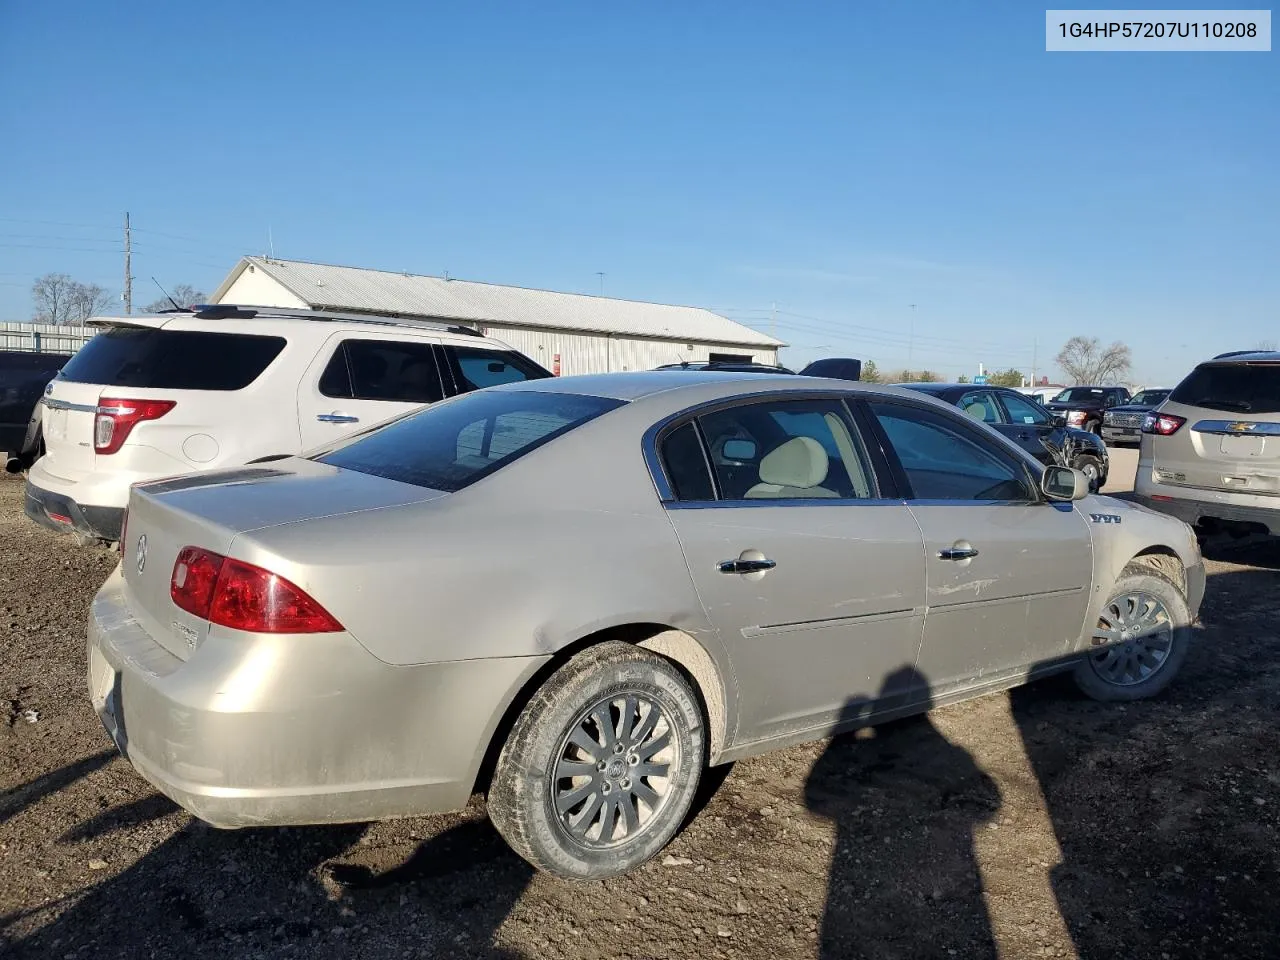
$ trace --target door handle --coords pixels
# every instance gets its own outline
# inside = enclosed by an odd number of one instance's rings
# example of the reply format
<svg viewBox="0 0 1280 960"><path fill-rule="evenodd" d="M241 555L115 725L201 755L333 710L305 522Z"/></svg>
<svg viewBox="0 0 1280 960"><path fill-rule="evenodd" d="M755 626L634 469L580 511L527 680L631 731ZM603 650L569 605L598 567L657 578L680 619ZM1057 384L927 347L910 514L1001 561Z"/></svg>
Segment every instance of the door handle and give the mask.
<svg viewBox="0 0 1280 960"><path fill-rule="evenodd" d="M970 546L957 546L939 550L938 555L939 559L955 561L970 559L979 555L979 550Z"/></svg>
<svg viewBox="0 0 1280 960"><path fill-rule="evenodd" d="M335 412L328 414L320 414L316 416L316 420L320 422L345 424L346 423L356 423L360 421L358 417Z"/></svg>
<svg viewBox="0 0 1280 960"><path fill-rule="evenodd" d="M727 574L741 574L767 571L776 567L776 562L769 559L734 559L720 562L717 566L719 572Z"/></svg>

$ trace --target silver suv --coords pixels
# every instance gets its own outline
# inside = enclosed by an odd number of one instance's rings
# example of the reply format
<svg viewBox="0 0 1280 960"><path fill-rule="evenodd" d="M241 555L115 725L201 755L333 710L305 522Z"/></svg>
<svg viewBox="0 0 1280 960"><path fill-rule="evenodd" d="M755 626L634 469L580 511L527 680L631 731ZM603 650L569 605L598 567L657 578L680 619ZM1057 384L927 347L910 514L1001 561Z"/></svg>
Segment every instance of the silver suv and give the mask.
<svg viewBox="0 0 1280 960"><path fill-rule="evenodd" d="M1167 401L1147 415L1144 425L1135 491L1142 503L1205 529L1219 528L1280 534L1280 352L1240 352L1221 355L1196 367L1172 392Z"/></svg>

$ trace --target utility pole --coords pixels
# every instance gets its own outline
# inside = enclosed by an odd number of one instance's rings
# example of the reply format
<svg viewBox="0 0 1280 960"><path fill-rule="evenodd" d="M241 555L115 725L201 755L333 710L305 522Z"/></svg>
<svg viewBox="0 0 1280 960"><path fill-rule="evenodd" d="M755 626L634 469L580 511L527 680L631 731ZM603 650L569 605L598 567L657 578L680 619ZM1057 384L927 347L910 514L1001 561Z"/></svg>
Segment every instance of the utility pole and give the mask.
<svg viewBox="0 0 1280 960"><path fill-rule="evenodd" d="M908 372L910 372L912 367L912 363L914 340L914 329L917 305L913 303L909 305L912 312L911 317L909 331L908 358Z"/></svg>
<svg viewBox="0 0 1280 960"><path fill-rule="evenodd" d="M1037 381L1036 377L1038 358L1038 338L1033 338L1033 360L1032 367L1031 386L1033 387L1037 386Z"/></svg>
<svg viewBox="0 0 1280 960"><path fill-rule="evenodd" d="M774 301L771 306L770 327L770 337L776 340L776 301Z"/></svg>
<svg viewBox="0 0 1280 960"><path fill-rule="evenodd" d="M604 294L604 282L605 272L601 271L596 271L599 278L599 292L602 297Z"/></svg>
<svg viewBox="0 0 1280 960"><path fill-rule="evenodd" d="M129 212L126 212L124 222L124 283L123 294L125 315L131 315L132 309L132 286L131 263L131 233Z"/></svg>

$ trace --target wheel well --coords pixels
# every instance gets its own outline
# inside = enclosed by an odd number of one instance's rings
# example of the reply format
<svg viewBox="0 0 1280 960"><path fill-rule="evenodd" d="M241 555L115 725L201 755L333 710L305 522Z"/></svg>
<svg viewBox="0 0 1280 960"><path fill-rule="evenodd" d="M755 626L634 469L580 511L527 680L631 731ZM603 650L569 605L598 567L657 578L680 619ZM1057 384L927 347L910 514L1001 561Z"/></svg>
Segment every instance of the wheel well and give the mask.
<svg viewBox="0 0 1280 960"><path fill-rule="evenodd" d="M1164 546L1153 546L1141 552L1130 560L1129 563L1147 566L1173 583L1185 594L1187 588L1184 564L1174 550Z"/></svg>
<svg viewBox="0 0 1280 960"><path fill-rule="evenodd" d="M608 628L586 636L562 648L527 681L510 703L493 733L477 774L473 792L487 792L498 756L518 716L535 693L552 674L581 651L608 641L620 641L643 647L675 663L682 671L698 696L708 725L709 757L716 758L723 747L726 730L724 686L714 661L698 641L688 634L663 624L637 623Z"/></svg>

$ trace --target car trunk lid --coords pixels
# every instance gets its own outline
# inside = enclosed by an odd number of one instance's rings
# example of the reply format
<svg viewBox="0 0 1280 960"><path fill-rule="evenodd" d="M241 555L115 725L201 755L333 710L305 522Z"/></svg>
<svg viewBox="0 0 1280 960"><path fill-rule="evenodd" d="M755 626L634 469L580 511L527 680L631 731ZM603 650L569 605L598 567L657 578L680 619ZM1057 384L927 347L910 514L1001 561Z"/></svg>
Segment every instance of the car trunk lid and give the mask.
<svg viewBox="0 0 1280 960"><path fill-rule="evenodd" d="M92 472L95 468L96 458L94 447L94 424L98 402L104 388L97 384L75 382L55 377L46 388L42 401L41 424L46 450L44 468L56 477L73 482Z"/></svg>
<svg viewBox="0 0 1280 960"><path fill-rule="evenodd" d="M196 546L224 556L231 555L234 538L247 531L335 515L429 500L445 495L439 492L296 458L136 485L130 495L127 523L121 546L121 563L131 609L150 634L173 655L185 660L208 635L209 623L179 608L169 596L174 564L183 547Z"/></svg>

